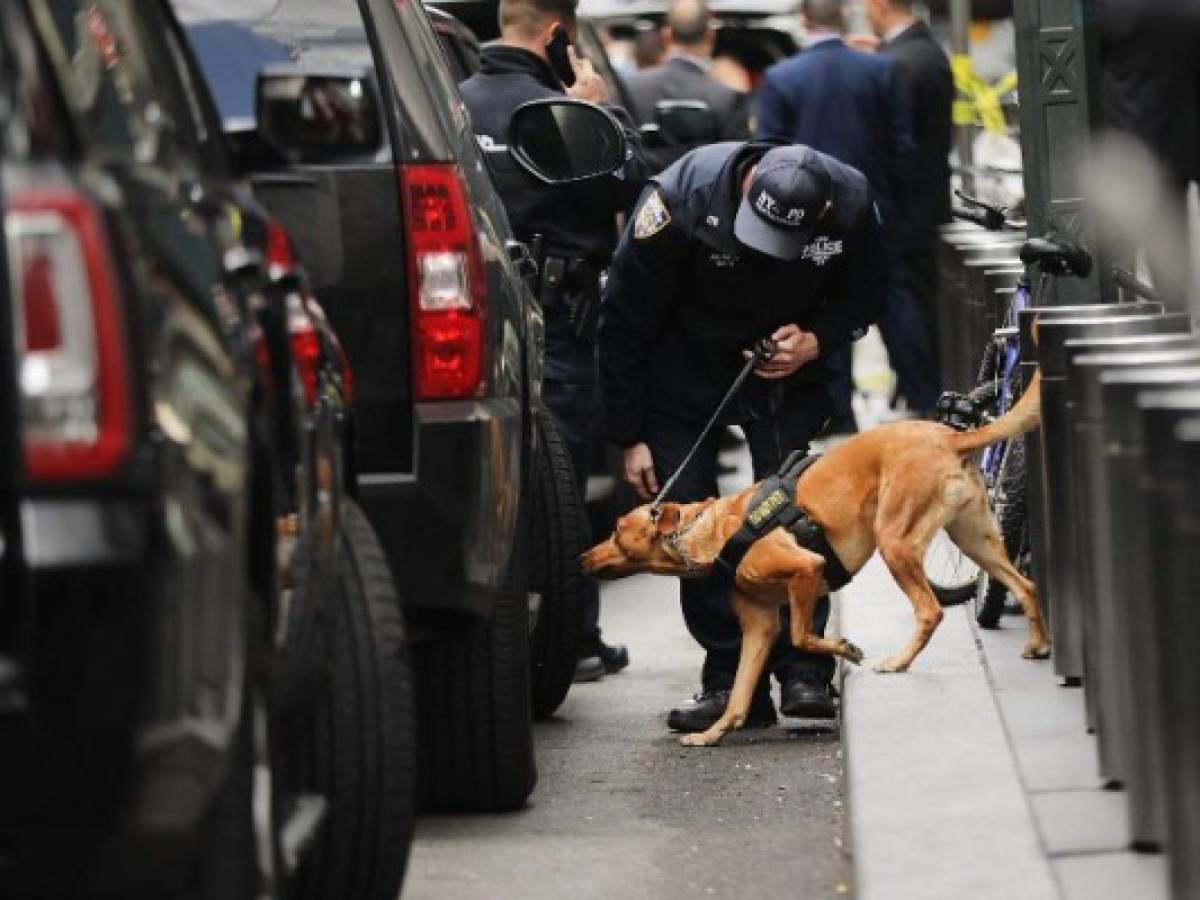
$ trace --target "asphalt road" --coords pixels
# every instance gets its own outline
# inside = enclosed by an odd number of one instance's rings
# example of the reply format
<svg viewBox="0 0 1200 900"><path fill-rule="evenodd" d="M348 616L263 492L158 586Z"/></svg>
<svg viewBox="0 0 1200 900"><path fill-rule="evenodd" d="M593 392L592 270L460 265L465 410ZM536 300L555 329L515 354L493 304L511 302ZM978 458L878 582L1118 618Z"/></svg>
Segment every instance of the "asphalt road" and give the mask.
<svg viewBox="0 0 1200 900"><path fill-rule="evenodd" d="M639 900L643 898L819 898L847 896L850 866L842 845L844 816L842 770L837 733L831 726L789 721L771 730L739 733L714 750L683 748L665 728L665 711L696 690L701 655L682 624L675 581L645 577L604 586L602 623L608 638L628 644L633 662L625 672L595 684L575 686L556 719L536 726L540 781L527 810L503 817L429 817L420 822L404 893L405 900Z"/></svg>

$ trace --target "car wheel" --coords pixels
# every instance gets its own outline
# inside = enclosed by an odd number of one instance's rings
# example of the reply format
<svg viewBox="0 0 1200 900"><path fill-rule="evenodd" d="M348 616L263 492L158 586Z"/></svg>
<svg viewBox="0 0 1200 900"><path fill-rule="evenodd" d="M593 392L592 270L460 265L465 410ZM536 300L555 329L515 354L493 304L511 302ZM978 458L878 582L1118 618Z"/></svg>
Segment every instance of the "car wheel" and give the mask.
<svg viewBox="0 0 1200 900"><path fill-rule="evenodd" d="M392 900L399 895L411 843L415 812L416 755L410 658L394 581L374 531L360 507L347 498L343 500L339 527L335 584L326 596L328 677L311 704L299 706L292 714L293 768L291 782L299 792L320 795L328 801L328 813L314 844L301 858L296 896L322 900L333 896L366 900Z"/></svg>
<svg viewBox="0 0 1200 900"><path fill-rule="evenodd" d="M505 582L489 620L473 620L460 634L414 647L418 705L420 802L424 810L475 812L508 811L521 808L536 783L530 704L528 573L528 546L522 540L515 549ZM524 535L527 526L521 522L516 533Z"/></svg>
<svg viewBox="0 0 1200 900"><path fill-rule="evenodd" d="M580 631L580 595L584 584L577 557L588 547L588 529L585 510L577 492L570 455L547 410L541 408L535 414L539 448L533 467L532 590L540 597L530 638L532 711L535 718L544 718L554 713L566 697L575 671Z"/></svg>

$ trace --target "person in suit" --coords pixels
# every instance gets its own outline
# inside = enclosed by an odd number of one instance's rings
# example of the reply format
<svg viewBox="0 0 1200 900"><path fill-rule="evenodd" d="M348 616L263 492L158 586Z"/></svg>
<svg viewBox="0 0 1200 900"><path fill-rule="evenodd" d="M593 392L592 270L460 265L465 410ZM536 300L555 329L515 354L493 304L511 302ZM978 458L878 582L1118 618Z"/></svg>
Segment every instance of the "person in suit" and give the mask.
<svg viewBox="0 0 1200 900"><path fill-rule="evenodd" d="M843 0L803 0L802 14L807 40L801 53L768 69L757 98L757 136L773 138L809 145L862 172L872 187L888 233L888 286L880 326L898 382L898 390L915 410L933 409L938 397L932 341L919 321L904 278L896 225L906 212L912 196L911 169L914 150L907 93L894 60L854 50L845 43L846 20ZM835 403L834 431L857 431L851 404L852 392L848 351L829 361L838 373L832 385Z"/></svg>
<svg viewBox="0 0 1200 900"><path fill-rule="evenodd" d="M710 77L716 40L716 33L706 0L672 0L668 9L664 33L668 49L668 57L661 65L627 76L626 85L632 107L631 111L639 124L655 123L655 105L662 100L698 100L706 102L714 113L716 124L710 140L672 147L655 159L663 168L702 143L723 140L744 140L750 136L748 99L746 95L733 90Z"/></svg>
<svg viewBox="0 0 1200 900"><path fill-rule="evenodd" d="M914 16L912 0L866 0L865 13L873 32L880 40L878 53L895 61L907 89L915 150L912 168L912 196L900 223L903 244L901 254L911 293L931 339L931 347L937 348L937 247L939 226L950 219L951 199L949 157L952 139L952 110L954 87L949 60L927 25Z"/></svg>

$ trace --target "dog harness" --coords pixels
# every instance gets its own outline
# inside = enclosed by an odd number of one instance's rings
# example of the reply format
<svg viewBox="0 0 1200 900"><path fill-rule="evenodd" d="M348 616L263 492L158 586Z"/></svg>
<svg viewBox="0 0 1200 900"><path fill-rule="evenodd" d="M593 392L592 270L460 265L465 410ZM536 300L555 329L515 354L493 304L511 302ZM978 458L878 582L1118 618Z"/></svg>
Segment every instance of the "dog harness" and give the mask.
<svg viewBox="0 0 1200 900"><path fill-rule="evenodd" d="M823 557L825 561L824 578L830 590L835 591L845 586L852 578L831 546L821 525L812 519L808 512L795 503L797 484L804 472L821 458L819 454L806 456L798 450L786 459L778 474L766 479L752 499L741 527L726 543L715 561L711 574L727 587L731 587L738 567L755 542L778 526L790 532L801 547Z"/></svg>

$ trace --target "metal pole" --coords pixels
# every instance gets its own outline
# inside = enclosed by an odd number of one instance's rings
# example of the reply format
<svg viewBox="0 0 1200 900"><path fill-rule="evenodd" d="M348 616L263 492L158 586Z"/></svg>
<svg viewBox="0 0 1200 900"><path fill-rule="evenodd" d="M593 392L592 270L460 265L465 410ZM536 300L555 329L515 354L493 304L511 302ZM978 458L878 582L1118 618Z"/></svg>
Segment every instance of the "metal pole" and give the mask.
<svg viewBox="0 0 1200 900"><path fill-rule="evenodd" d="M951 50L956 56L969 54L971 14L971 0L950 0L951 36ZM962 184L965 191L970 194L974 194L976 189L974 168L973 135L970 125L956 126L956 142L960 166L962 170Z"/></svg>

